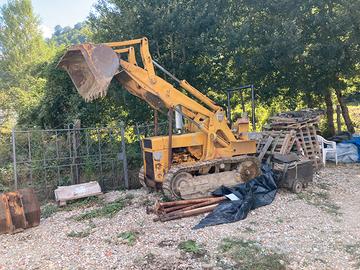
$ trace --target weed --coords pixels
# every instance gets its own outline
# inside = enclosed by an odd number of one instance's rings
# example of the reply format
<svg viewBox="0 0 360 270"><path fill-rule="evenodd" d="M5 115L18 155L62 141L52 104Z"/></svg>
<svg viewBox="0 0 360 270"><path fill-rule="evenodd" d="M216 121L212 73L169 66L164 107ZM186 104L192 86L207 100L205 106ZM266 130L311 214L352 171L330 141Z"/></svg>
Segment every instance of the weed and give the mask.
<svg viewBox="0 0 360 270"><path fill-rule="evenodd" d="M345 245L345 251L352 256L356 263L355 265L357 269L360 269L360 242L358 242L354 244L349 244Z"/></svg>
<svg viewBox="0 0 360 270"><path fill-rule="evenodd" d="M145 221L143 220L141 220L137 222L138 226L140 227L144 227L145 223Z"/></svg>
<svg viewBox="0 0 360 270"><path fill-rule="evenodd" d="M256 270L263 270L267 269L280 270L286 269L286 264L289 262L285 255L276 253L265 249L260 246L257 242L253 241L248 241L241 239L229 239L224 239L218 249L227 257L231 259L235 262L233 269Z"/></svg>
<svg viewBox="0 0 360 270"><path fill-rule="evenodd" d="M314 192L314 195L317 196L321 199L325 200L329 200L329 193L322 191L320 192Z"/></svg>
<svg viewBox="0 0 360 270"><path fill-rule="evenodd" d="M134 245L136 241L138 236L138 232L130 231L125 231L127 232L123 232L118 235L118 238L121 238L124 243L130 246Z"/></svg>
<svg viewBox="0 0 360 270"><path fill-rule="evenodd" d="M331 202L325 202L322 206L321 208L325 211L330 214L339 215L341 215L340 211L339 213L340 208L339 206Z"/></svg>
<svg viewBox="0 0 360 270"><path fill-rule="evenodd" d="M152 206L154 203L155 202L149 199L145 199L144 201L143 199L142 205L145 206Z"/></svg>
<svg viewBox="0 0 360 270"><path fill-rule="evenodd" d="M88 211L73 218L77 221L80 221L87 220L100 217L106 217L111 218L117 214L120 210L124 208L127 202L127 201L123 199L119 199L115 201L107 204L105 204L100 208Z"/></svg>
<svg viewBox="0 0 360 270"><path fill-rule="evenodd" d="M127 200L131 200L134 199L134 195L130 193L128 193L125 195L125 199Z"/></svg>
<svg viewBox="0 0 360 270"><path fill-rule="evenodd" d="M327 261L326 263L326 260L319 258L315 258L314 261L316 261L326 265Z"/></svg>
<svg viewBox="0 0 360 270"><path fill-rule="evenodd" d="M330 197L328 192L320 191L322 192L316 192L307 191L297 194L298 198L303 200L307 203L316 207L330 214L337 216L341 216L340 207L331 201Z"/></svg>
<svg viewBox="0 0 360 270"><path fill-rule="evenodd" d="M90 231L88 228L87 230L78 232L72 231L66 235L69 237L78 238L84 238L89 236L90 235Z"/></svg>
<svg viewBox="0 0 360 270"><path fill-rule="evenodd" d="M108 238L103 240L105 241L104 242L108 244L113 244L113 243L112 239Z"/></svg>
<svg viewBox="0 0 360 270"><path fill-rule="evenodd" d="M194 255L204 255L205 253L205 251L203 247L194 240L186 240L188 241L184 241L180 243L179 242L178 248L183 251L187 253L190 253Z"/></svg>
<svg viewBox="0 0 360 270"><path fill-rule="evenodd" d="M75 209L80 208L90 207L102 203L102 199L96 196L92 196L90 197L84 198L69 202L66 206L67 207L62 208L62 210L67 211L71 211Z"/></svg>
<svg viewBox="0 0 360 270"><path fill-rule="evenodd" d="M253 228L249 227L245 227L245 232L252 233L256 232Z"/></svg>
<svg viewBox="0 0 360 270"><path fill-rule="evenodd" d="M151 253L147 253L144 257L144 258L146 261L146 262L150 264L155 262L156 258L156 255L150 252Z"/></svg>
<svg viewBox="0 0 360 270"><path fill-rule="evenodd" d="M88 225L90 229L92 229L96 228L96 224L91 220L90 219Z"/></svg>
<svg viewBox="0 0 360 270"><path fill-rule="evenodd" d="M58 210L58 209L57 205L49 203L49 204L44 205L41 210L41 218L47 218L51 216L57 212Z"/></svg>
<svg viewBox="0 0 360 270"><path fill-rule="evenodd" d="M275 224L280 224L284 223L284 220L283 219L278 217L275 222L277 223Z"/></svg>
<svg viewBox="0 0 360 270"><path fill-rule="evenodd" d="M327 190L327 191L330 190L331 184L327 183L319 183L318 186L320 189Z"/></svg>

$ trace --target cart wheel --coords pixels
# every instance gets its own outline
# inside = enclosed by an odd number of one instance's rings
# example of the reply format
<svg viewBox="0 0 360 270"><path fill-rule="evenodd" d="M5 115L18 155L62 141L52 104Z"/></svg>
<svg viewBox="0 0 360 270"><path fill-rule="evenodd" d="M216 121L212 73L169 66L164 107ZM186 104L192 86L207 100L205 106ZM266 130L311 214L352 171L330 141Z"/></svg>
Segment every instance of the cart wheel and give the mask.
<svg viewBox="0 0 360 270"><path fill-rule="evenodd" d="M291 188L292 192L296 193L300 193L302 190L303 186L301 182L297 180L296 179L293 183L292 190Z"/></svg>

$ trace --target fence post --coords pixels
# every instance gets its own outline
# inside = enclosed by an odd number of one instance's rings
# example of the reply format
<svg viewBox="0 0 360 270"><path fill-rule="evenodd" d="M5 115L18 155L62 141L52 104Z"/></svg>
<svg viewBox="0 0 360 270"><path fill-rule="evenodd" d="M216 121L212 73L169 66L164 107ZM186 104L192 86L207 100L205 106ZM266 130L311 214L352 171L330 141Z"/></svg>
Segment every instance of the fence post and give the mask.
<svg viewBox="0 0 360 270"><path fill-rule="evenodd" d="M121 137L122 151L121 155L122 155L123 166L124 176L125 188L128 189L129 189L128 168L127 165L126 149L125 136L125 134L124 123L122 122L120 123L121 133Z"/></svg>
<svg viewBox="0 0 360 270"><path fill-rule="evenodd" d="M78 153L78 149L80 145L80 132L81 124L80 119L76 119L74 122L73 129L73 156L72 165L74 166L75 170L74 174L75 184L80 184L80 171L79 164L81 163L80 160Z"/></svg>
<svg viewBox="0 0 360 270"><path fill-rule="evenodd" d="M13 127L12 132L12 146L13 158L13 162L14 178L14 183L15 191L18 187L17 170L16 157L16 149L15 134L15 130Z"/></svg>

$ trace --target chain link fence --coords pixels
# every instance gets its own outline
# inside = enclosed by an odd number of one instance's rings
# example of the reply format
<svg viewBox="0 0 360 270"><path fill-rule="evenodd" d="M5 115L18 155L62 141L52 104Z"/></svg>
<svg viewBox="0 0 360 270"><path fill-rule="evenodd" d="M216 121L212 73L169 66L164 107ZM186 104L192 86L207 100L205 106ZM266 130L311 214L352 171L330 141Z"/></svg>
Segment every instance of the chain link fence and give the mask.
<svg viewBox="0 0 360 270"><path fill-rule="evenodd" d="M69 185L93 181L98 181L104 191L119 189L139 188L138 172L142 164L141 145L141 139L146 136L154 136L154 125L145 124L125 127L122 123L118 127L82 128L76 124L72 124L62 129L14 129L10 132L0 132L0 192L19 188L30 187L35 190L40 200L52 199L54 190L58 186ZM158 123L157 134L165 134L167 130L167 123Z"/></svg>

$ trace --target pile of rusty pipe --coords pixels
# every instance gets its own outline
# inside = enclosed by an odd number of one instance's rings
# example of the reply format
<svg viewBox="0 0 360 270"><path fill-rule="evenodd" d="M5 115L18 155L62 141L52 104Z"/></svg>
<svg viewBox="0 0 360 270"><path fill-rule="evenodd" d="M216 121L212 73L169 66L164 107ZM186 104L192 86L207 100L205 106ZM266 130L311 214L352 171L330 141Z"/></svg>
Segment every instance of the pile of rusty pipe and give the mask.
<svg viewBox="0 0 360 270"><path fill-rule="evenodd" d="M193 216L212 211L220 202L226 200L226 197L222 197L210 197L197 199L187 200L174 201L170 202L156 202L154 206L150 208L147 208L147 213L155 213L158 217L155 218L154 221L163 221L161 222L178 219L186 217Z"/></svg>

